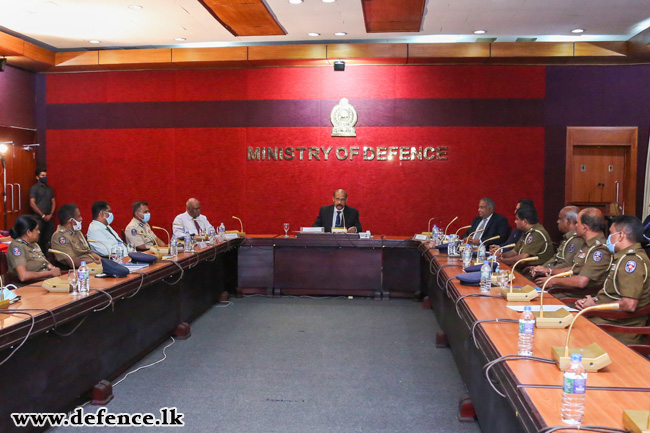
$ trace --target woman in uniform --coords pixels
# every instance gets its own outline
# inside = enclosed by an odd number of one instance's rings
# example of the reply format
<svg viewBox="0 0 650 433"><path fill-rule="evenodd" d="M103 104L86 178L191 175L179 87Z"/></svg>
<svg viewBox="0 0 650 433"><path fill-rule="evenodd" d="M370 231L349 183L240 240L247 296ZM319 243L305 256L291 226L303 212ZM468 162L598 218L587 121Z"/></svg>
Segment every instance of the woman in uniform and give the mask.
<svg viewBox="0 0 650 433"><path fill-rule="evenodd" d="M20 281L19 285L24 285L60 275L60 269L54 266L47 261L37 242L39 238L40 232L37 220L33 217L24 215L17 218L15 222L14 227L10 229L10 235L13 239L9 246L7 253L8 269L9 273L14 276Z"/></svg>

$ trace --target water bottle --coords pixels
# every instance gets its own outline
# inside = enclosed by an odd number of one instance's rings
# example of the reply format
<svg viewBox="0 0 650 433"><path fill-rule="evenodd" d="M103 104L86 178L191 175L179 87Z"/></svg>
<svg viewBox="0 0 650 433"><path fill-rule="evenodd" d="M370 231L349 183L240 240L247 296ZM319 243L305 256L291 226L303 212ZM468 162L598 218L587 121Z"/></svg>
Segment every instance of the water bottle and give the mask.
<svg viewBox="0 0 650 433"><path fill-rule="evenodd" d="M124 259L127 255L126 250L122 242L118 242L117 249L118 263L122 264L124 261Z"/></svg>
<svg viewBox="0 0 650 433"><path fill-rule="evenodd" d="M531 311L531 306L526 305L522 314L519 320L518 355L532 355L535 324L535 318Z"/></svg>
<svg viewBox="0 0 650 433"><path fill-rule="evenodd" d="M438 238L439 234L439 230L437 226L438 225L434 225L432 232L431 238L435 243L436 246L439 245L439 240Z"/></svg>
<svg viewBox="0 0 650 433"><path fill-rule="evenodd" d="M216 243L216 232L213 226L210 226L209 231L209 245L215 245Z"/></svg>
<svg viewBox="0 0 650 433"><path fill-rule="evenodd" d="M89 271L85 261L81 261L77 274L79 291L82 294L87 294L89 291Z"/></svg>
<svg viewBox="0 0 650 433"><path fill-rule="evenodd" d="M479 264L480 263L482 263L486 261L486 249L484 244L482 243L481 243L478 249L478 253L477 255Z"/></svg>
<svg viewBox="0 0 650 433"><path fill-rule="evenodd" d="M491 288L491 282L492 266L486 260L481 267L480 290L481 293L489 293Z"/></svg>
<svg viewBox="0 0 650 433"><path fill-rule="evenodd" d="M170 242L170 246L169 251L170 256L175 257L178 255L178 243L177 239L175 235L172 235Z"/></svg>
<svg viewBox="0 0 650 433"><path fill-rule="evenodd" d="M467 267L471 266L472 258L472 249L470 244L466 242L463 252L462 260L463 262L463 269L467 268Z"/></svg>
<svg viewBox="0 0 650 433"><path fill-rule="evenodd" d="M225 235L225 231L226 231L224 223L222 222L219 227L218 232L219 230L219 240L223 242L224 241L226 240Z"/></svg>
<svg viewBox="0 0 650 433"><path fill-rule="evenodd" d="M187 253L192 251L192 240L190 234L188 230L186 230L184 236L184 252Z"/></svg>
<svg viewBox="0 0 650 433"><path fill-rule="evenodd" d="M576 425L580 424L584 415L587 373L581 362L582 358L580 354L571 354L571 363L568 369L564 373L561 412L562 421L567 424Z"/></svg>

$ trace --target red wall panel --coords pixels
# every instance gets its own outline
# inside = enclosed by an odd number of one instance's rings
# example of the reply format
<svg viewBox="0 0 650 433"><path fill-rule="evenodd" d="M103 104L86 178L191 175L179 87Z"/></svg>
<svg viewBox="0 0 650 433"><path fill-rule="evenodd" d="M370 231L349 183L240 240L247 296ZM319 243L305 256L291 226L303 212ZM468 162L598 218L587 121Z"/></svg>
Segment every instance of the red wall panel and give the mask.
<svg viewBox="0 0 650 433"><path fill-rule="evenodd" d="M360 209L362 225L376 234L408 235L425 230L430 216L443 226L455 216L461 217L451 229L467 224L476 216L478 200L485 195L495 199L498 211L511 219L515 202L522 197L532 198L542 210L543 182L544 132L543 126L507 125L508 114L488 113L500 123L486 126L480 111L464 117L465 126L377 126L357 127L357 137L331 137L331 127L325 127L335 100L344 97L379 108L366 110L366 116L389 116L393 100L424 98L527 99L544 97L544 69L539 67L350 67L343 73L326 68L285 68L252 70L124 72L48 75L47 80L47 104L138 102L159 102L164 115L167 106L164 101L228 101L300 99L320 99L320 107L306 118L307 126L254 127L253 112L242 113L248 127L183 128L179 127L92 129L49 129L47 135L48 171L59 203L77 202L88 225L91 205L95 200L108 200L114 208L116 229L128 224L132 201L143 200L150 202L153 224L169 227L174 216L184 211L184 203L190 196L202 200L203 212L214 225L223 222L230 228L237 228L232 214L243 218L248 233L282 233L281 224L289 221L293 230L314 223L319 207L331 203L332 190L342 187L349 192L349 205ZM448 147L448 160L416 161L364 161L361 155L339 161L335 156L337 147L376 147L385 146ZM310 160L255 161L247 159L248 147L332 147L328 160ZM420 104L401 105L401 110L417 110ZM422 114L414 111L399 114L404 117ZM170 115L179 107L169 104Z"/></svg>

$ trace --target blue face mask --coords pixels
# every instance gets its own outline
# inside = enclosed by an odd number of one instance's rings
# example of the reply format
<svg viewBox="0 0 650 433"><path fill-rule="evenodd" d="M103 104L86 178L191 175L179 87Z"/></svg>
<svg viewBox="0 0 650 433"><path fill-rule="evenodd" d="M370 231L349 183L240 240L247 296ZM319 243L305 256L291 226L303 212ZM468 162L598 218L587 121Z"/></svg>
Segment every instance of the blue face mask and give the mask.
<svg viewBox="0 0 650 433"><path fill-rule="evenodd" d="M143 222L147 223L151 220L150 219L151 214L149 213L145 213L143 216Z"/></svg>
<svg viewBox="0 0 650 433"><path fill-rule="evenodd" d="M114 219L114 215L112 213L108 212L107 211L108 215L107 220L108 225L112 224L112 223Z"/></svg>
<svg viewBox="0 0 650 433"><path fill-rule="evenodd" d="M47 184L47 180L48 180L47 176L43 177L40 177L39 180L41 183L46 184Z"/></svg>
<svg viewBox="0 0 650 433"><path fill-rule="evenodd" d="M611 253L615 253L615 246L617 242L616 242L612 244L611 241L611 236L612 236L621 232L620 231L618 232L612 233L612 234L608 236L606 243L607 247Z"/></svg>

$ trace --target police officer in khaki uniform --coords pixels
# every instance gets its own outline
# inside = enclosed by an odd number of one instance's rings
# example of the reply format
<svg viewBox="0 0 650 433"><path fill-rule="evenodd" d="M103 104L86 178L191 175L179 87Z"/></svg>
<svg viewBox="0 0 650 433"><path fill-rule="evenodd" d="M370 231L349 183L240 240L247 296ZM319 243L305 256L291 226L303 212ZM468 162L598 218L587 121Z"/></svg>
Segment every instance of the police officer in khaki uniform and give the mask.
<svg viewBox="0 0 650 433"><path fill-rule="evenodd" d="M69 203L60 207L58 212L59 224L51 239L51 248L67 254L73 259L75 269L80 266L81 261L85 261L87 264L94 263L101 263L101 257L91 250L82 232L82 217L79 209L76 204ZM69 258L63 254L53 252L57 261L68 268L72 268Z"/></svg>
<svg viewBox="0 0 650 433"><path fill-rule="evenodd" d="M149 210L148 203L143 201L136 201L132 207L132 212L133 218L125 229L125 233L126 241L135 247L139 251L144 251L154 246L155 242L160 247L166 246L166 243L156 236L148 224L151 215Z"/></svg>
<svg viewBox="0 0 650 433"><path fill-rule="evenodd" d="M16 277L19 282L17 285L24 285L60 275L60 270L48 262L43 253L40 247L37 243L40 233L38 222L33 216L24 215L17 218L13 228L10 229L10 235L14 240L10 243L7 253L8 271L10 275Z"/></svg>
<svg viewBox="0 0 650 433"><path fill-rule="evenodd" d="M612 255L606 245L606 239L603 232L605 225L604 217L601 211L595 208L586 208L579 213L576 228L578 236L584 240L584 245L576 256L572 265L562 268L549 269L547 276L538 278L534 281L541 286L547 280L548 276L558 274L573 269L574 275L570 277L556 278L549 281L546 287L562 288L595 289L601 288L611 265ZM561 298L566 296L583 297L569 292L567 293L554 293L555 296Z"/></svg>
<svg viewBox="0 0 650 433"><path fill-rule="evenodd" d="M650 304L650 260L641 245L643 226L637 217L626 215L614 216L607 244L608 248L614 252L613 261L603 287L595 297L588 296L575 302L576 308L580 309L599 304L618 302L620 311L633 312L638 308L644 307ZM590 318L594 323L630 326L645 326L648 320L648 315L626 319L608 319L597 317ZM614 337L625 344L632 344L640 342L644 336L637 334L624 334L612 333Z"/></svg>
<svg viewBox="0 0 650 433"><path fill-rule="evenodd" d="M563 233L563 239L559 246L555 255L549 260L543 264L538 266L530 266L527 270L533 278L548 275L552 269L561 269L573 266L574 258L584 244L584 240L578 236L576 231L577 217L580 210L577 206L567 206L560 210L558 217L558 230Z"/></svg>
<svg viewBox="0 0 650 433"><path fill-rule="evenodd" d="M500 261L507 265L512 266L521 259L535 256L539 259L529 262L525 262L525 265L539 265L546 262L554 256L554 249L550 237L545 229L539 222L536 209L522 205L516 212L515 223L516 227L524 233L516 244L513 250L502 253Z"/></svg>

